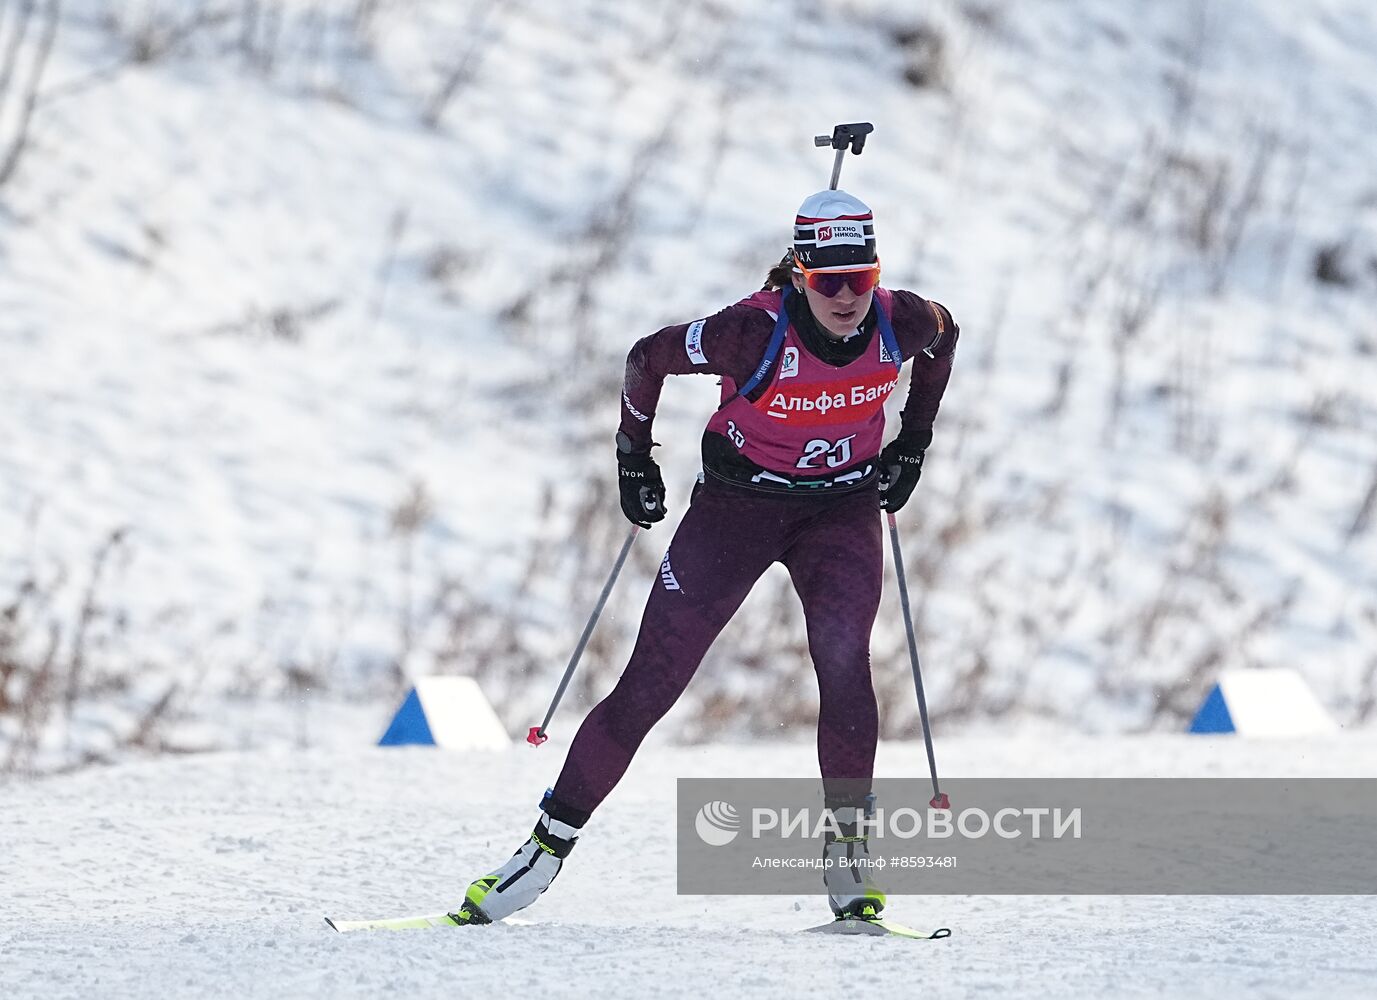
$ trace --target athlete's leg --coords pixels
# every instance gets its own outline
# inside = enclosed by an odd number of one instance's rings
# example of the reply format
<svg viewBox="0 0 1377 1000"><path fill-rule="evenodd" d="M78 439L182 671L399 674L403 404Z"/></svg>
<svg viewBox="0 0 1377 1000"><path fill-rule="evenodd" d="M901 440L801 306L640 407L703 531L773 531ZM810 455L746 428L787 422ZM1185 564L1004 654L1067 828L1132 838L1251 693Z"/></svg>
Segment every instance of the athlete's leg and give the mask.
<svg viewBox="0 0 1377 1000"><path fill-rule="evenodd" d="M830 907L836 916L874 917L884 909L886 898L866 863L870 859L867 836L859 824L868 806L878 729L878 715L870 674L869 642L882 588L883 552L877 496L869 492L840 498L808 522L792 542L784 559L804 606L811 653L818 679L820 696L818 750L826 803L833 811L839 830L826 834L823 859L828 863L823 880Z"/></svg>
<svg viewBox="0 0 1377 1000"><path fill-rule="evenodd" d="M761 575L781 555L785 527L779 519L779 499L753 497L707 485L699 487L677 530L646 605L634 651L615 688L587 716L574 739L547 809L581 825L621 778L645 735L679 698L708 649Z"/></svg>
<svg viewBox="0 0 1377 1000"><path fill-rule="evenodd" d="M700 486L681 522L650 594L633 654L614 690L589 714L576 735L556 786L543 802L541 816L531 836L506 864L471 883L454 918L457 923L483 923L502 919L532 903L552 884L591 813L618 782L647 732L680 696L706 651L756 581L783 549L787 527L780 522L778 502Z"/></svg>
<svg viewBox="0 0 1377 1000"><path fill-rule="evenodd" d="M883 571L883 539L877 497L871 490L839 498L817 514L792 540L784 559L804 608L810 650L819 684L818 756L825 787L834 801L851 797L834 795L829 785L840 790L852 782L864 795L872 777L878 730L878 714L870 671L870 639L881 596Z"/></svg>

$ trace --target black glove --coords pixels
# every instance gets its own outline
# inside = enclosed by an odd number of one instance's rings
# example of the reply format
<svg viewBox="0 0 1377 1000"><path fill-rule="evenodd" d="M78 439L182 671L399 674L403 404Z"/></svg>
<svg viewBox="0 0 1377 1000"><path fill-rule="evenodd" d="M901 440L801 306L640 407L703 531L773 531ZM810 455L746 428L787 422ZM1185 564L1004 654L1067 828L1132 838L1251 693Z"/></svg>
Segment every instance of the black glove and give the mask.
<svg viewBox="0 0 1377 1000"><path fill-rule="evenodd" d="M880 477L879 484L881 509L897 512L906 504L920 478L925 449L930 440L930 434L925 440L897 438L884 448L880 456Z"/></svg>
<svg viewBox="0 0 1377 1000"><path fill-rule="evenodd" d="M665 518L665 489L660 470L649 451L640 452L632 451L630 442L621 432L617 435L620 502L623 513L633 523L646 529Z"/></svg>

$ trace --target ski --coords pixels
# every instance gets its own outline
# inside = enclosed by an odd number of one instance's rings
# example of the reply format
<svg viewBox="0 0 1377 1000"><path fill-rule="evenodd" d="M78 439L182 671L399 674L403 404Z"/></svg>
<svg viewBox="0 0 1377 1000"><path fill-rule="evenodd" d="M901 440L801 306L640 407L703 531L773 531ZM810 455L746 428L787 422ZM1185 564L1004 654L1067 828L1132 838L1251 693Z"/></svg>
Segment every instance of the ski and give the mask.
<svg viewBox="0 0 1377 1000"><path fill-rule="evenodd" d="M333 929L342 933L355 931L376 930L404 930L462 926L450 913L439 913L404 917L367 920L339 920L329 917L324 918L326 923Z"/></svg>
<svg viewBox="0 0 1377 1000"><path fill-rule="evenodd" d="M341 933L358 931L431 929L432 928L450 928L464 926L484 926L457 920L449 913L437 913L403 917L366 920L341 920L329 917L323 918L329 927ZM510 917L495 923L511 925L529 925L530 921Z"/></svg>
<svg viewBox="0 0 1377 1000"><path fill-rule="evenodd" d="M826 934L897 937L924 940L940 940L951 936L951 929L943 927L930 931L919 930L881 918L869 919L851 917L835 919L829 923L804 929L803 933L822 933Z"/></svg>

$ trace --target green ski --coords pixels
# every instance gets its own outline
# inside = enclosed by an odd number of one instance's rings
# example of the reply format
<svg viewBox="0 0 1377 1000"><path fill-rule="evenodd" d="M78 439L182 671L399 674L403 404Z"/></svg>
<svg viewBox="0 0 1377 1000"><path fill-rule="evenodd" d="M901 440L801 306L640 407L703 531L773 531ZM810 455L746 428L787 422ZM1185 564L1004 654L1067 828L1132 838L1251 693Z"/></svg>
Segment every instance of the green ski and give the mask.
<svg viewBox="0 0 1377 1000"><path fill-rule="evenodd" d="M493 923L485 919L472 919L464 906L458 912L427 914L412 916L366 920L341 920L329 917L323 918L329 926L339 932L383 930L403 930L481 926ZM531 925L531 921L513 917L508 917L495 923L513 926Z"/></svg>
<svg viewBox="0 0 1377 1000"><path fill-rule="evenodd" d="M431 914L394 918L367 920L339 920L328 917L324 918L326 923L335 930L342 933L346 932L370 930L405 930L465 926L468 922L461 922L452 913Z"/></svg>

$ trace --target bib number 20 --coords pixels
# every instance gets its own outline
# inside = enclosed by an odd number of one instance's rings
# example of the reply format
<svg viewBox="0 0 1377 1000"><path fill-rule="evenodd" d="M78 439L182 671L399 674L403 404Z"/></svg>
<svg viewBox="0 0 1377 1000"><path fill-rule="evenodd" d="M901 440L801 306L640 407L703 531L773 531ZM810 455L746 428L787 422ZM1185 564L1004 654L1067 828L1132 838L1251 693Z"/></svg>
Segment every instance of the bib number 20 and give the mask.
<svg viewBox="0 0 1377 1000"><path fill-rule="evenodd" d="M795 466L799 469L817 469L822 467L819 463L825 462L826 467L835 469L843 467L852 461L851 443L855 434L834 442L826 439L813 439L806 444L802 455Z"/></svg>

